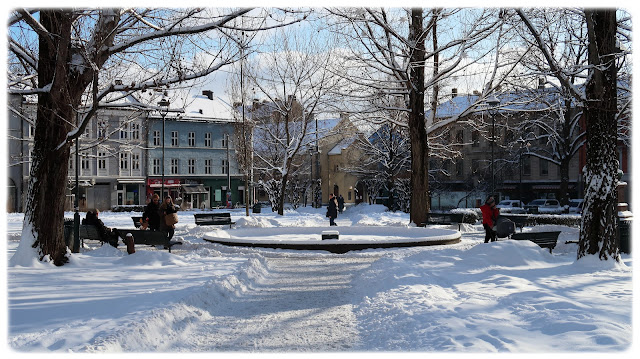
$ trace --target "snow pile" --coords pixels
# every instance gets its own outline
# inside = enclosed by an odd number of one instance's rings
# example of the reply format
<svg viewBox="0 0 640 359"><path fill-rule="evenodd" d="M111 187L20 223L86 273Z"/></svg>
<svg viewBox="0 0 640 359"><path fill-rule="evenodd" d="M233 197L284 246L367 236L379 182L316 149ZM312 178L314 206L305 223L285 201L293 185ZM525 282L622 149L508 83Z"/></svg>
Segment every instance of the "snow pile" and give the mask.
<svg viewBox="0 0 640 359"><path fill-rule="evenodd" d="M136 253L128 256L123 243L117 248L87 242L80 253L72 254L69 264L59 267L31 260L8 267L7 284L8 312L8 349L21 352L332 352L413 351L490 353L567 352L606 352L627 350L632 342L632 261L630 255L622 254L623 263L603 262L592 256L576 261L577 244L577 228L559 226L526 227L523 231L558 230L562 231L554 254L527 241L506 240L485 244L481 225L464 225L462 241L453 245L356 251L338 255L320 251L302 251L229 247L201 240L205 233L258 239L268 234L295 238L329 228L323 209L305 209L279 216L270 212L244 217L244 210L230 211L237 228L194 225L192 212L180 212L175 236L185 242L168 253L160 247L136 246ZM338 231L391 238L401 232L417 236L422 232L451 231L440 227L422 228L407 227L408 214L381 211L373 205L348 208L338 219ZM8 256L24 259L17 251L22 228L20 215L7 216ZM107 226L131 228L131 213L100 213Z"/></svg>

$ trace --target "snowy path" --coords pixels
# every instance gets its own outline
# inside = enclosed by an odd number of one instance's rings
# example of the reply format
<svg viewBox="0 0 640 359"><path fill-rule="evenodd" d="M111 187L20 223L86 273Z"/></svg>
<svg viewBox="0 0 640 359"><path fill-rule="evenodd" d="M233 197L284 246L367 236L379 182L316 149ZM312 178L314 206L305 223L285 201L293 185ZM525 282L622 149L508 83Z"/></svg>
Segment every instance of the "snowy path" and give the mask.
<svg viewBox="0 0 640 359"><path fill-rule="evenodd" d="M358 297L352 290L352 279L359 271L366 270L379 256L338 257L334 256L298 256L287 254L268 256L254 262L249 272L259 273L226 284L228 292L221 296L215 291L206 290L164 313L157 313L156 317L137 324L100 345L84 348L93 351L116 350L133 351L261 351L346 351L359 349L358 321L354 313L354 302ZM167 337L161 340L152 335L141 341L137 334L135 341L129 341L127 337L155 326L152 332L167 333ZM187 311L185 305L190 307Z"/></svg>

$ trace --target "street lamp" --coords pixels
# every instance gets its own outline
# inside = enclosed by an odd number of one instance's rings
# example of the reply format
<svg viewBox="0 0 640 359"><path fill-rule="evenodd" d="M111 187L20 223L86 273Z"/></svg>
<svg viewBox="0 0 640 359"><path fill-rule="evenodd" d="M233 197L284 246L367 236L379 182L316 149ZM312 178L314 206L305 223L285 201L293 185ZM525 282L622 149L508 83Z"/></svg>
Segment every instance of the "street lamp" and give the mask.
<svg viewBox="0 0 640 359"><path fill-rule="evenodd" d="M161 179L161 201L164 197L164 193L165 179L164 180L165 173L165 118L169 111L169 107L170 103L166 98L162 98L158 103L159 108L160 106L159 112L162 118L162 155L161 174L162 178Z"/></svg>
<svg viewBox="0 0 640 359"><path fill-rule="evenodd" d="M495 174L494 161L495 127L495 117L496 107L500 104L500 100L494 95L492 95L485 101L489 107L489 114L491 115L492 123L491 146L491 171L492 179L491 186L490 195L494 195L495 187Z"/></svg>
<svg viewBox="0 0 640 359"><path fill-rule="evenodd" d="M312 207L315 208L314 201L314 188L313 169L313 156L314 152L312 148L308 148L308 153L310 157L310 196L309 196L311 204Z"/></svg>

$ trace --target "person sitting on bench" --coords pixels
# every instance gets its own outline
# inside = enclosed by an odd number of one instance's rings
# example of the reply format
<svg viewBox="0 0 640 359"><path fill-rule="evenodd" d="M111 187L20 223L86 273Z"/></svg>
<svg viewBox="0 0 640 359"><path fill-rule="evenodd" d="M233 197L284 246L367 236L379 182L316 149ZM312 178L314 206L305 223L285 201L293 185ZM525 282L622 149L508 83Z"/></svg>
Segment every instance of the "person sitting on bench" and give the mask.
<svg viewBox="0 0 640 359"><path fill-rule="evenodd" d="M96 208L87 212L86 218L82 220L82 225L91 225L95 226L103 242L108 242L112 245L117 247L118 237L118 230L115 228L110 228L104 225L104 223L98 218L99 212Z"/></svg>

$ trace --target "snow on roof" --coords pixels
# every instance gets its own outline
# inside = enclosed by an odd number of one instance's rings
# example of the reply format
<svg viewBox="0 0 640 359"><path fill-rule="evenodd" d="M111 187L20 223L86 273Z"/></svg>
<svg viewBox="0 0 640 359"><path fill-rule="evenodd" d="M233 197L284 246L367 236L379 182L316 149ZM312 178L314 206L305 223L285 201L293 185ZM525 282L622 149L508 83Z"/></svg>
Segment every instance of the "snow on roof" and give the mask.
<svg viewBox="0 0 640 359"><path fill-rule="evenodd" d="M328 153L328 155L338 155L342 153L342 150L344 150L347 148L356 140L357 136L351 136L351 137L343 139L331 149Z"/></svg>
<svg viewBox="0 0 640 359"><path fill-rule="evenodd" d="M545 88L536 90L538 98L532 96L533 93L515 92L507 92L497 95L500 101L499 110L514 111L540 110L548 108L549 104L558 101L559 95L556 89L550 88ZM437 118L445 118L457 116L470 109L479 110L486 108L486 102L477 95L459 95L438 106L436 114ZM431 111L426 111L425 116L428 117Z"/></svg>
<svg viewBox="0 0 640 359"><path fill-rule="evenodd" d="M234 110L232 106L214 93L209 92L206 94L200 94L191 96L183 105L185 117L192 118L213 119L230 121L234 121Z"/></svg>

